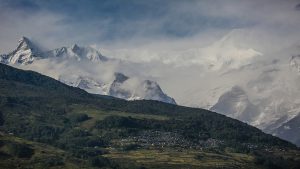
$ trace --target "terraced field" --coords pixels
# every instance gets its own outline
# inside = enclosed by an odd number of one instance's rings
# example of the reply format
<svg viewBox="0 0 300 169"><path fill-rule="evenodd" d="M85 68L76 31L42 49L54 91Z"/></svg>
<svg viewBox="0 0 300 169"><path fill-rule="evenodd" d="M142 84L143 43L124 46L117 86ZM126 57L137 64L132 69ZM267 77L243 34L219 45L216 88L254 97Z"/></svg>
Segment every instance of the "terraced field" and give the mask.
<svg viewBox="0 0 300 169"><path fill-rule="evenodd" d="M253 156L235 153L218 154L209 152L199 152L191 150L183 150L163 149L159 150L155 149L141 149L139 150L135 150L127 152L118 151L114 150L111 150L110 153L105 155L106 157L119 160L124 162L125 161L134 162L146 167L147 168L174 168L178 169L183 168L208 168L206 169L213 168L262 168L259 166L253 165L254 158Z"/></svg>

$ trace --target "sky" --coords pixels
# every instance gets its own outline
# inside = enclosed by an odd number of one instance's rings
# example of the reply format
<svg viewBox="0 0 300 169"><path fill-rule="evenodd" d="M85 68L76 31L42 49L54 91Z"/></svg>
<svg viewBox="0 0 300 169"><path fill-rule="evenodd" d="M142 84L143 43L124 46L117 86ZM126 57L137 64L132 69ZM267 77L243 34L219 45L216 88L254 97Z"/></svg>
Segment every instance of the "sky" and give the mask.
<svg viewBox="0 0 300 169"><path fill-rule="evenodd" d="M78 43L84 45L93 45L104 48L129 48L144 47L148 49L164 48L176 48L180 47L184 49L203 44L208 43L220 37L234 29L240 29L259 32L260 34L267 33L273 38L277 38L284 41L287 37L289 43L296 41L295 36L300 28L300 0L294 0L198 0L184 0L186 1L177 0L73 0L0 0L0 53L6 52L14 48L18 39L22 36L26 36L37 41L47 48L51 48Z"/></svg>
<svg viewBox="0 0 300 169"><path fill-rule="evenodd" d="M165 92L176 99L180 104L191 105L186 103L193 99L193 106L202 105L207 103L199 104L200 100L207 100L206 95L212 95L214 101L219 94L210 94L205 91L215 90L213 83L218 83L221 87L217 93L229 89L234 84L239 84L243 83L245 75L231 76L225 79L219 75L227 71L237 70L260 59L275 59L284 57L287 62L292 55L300 53L293 53L295 48L300 49L300 0L154 0L11 0L0 0L0 54L12 51L21 37L25 36L36 42L44 49L51 49L76 44L93 47L100 50L102 54L110 58L116 58L128 61L121 65L113 65L113 70L123 72L127 75L141 77L157 81Z"/></svg>

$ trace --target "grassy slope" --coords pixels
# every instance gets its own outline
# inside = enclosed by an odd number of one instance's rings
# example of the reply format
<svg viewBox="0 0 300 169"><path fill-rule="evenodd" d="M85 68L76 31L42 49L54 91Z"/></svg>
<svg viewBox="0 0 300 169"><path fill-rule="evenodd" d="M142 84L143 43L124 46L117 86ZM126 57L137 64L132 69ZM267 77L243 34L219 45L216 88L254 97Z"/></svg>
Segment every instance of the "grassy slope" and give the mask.
<svg viewBox="0 0 300 169"><path fill-rule="evenodd" d="M77 169L87 166L85 161L77 158L72 157L69 153L65 151L46 144L39 143L30 141L10 135L5 134L1 132L0 140L1 144L0 149L0 168L6 169L27 168L39 168L41 169L50 167L54 169L55 168ZM9 150L9 145L25 145L30 148L34 150L34 154L30 157L20 157Z"/></svg>
<svg viewBox="0 0 300 169"><path fill-rule="evenodd" d="M132 131L134 136L142 131L182 132L181 135L188 134L195 138L198 132L207 134L212 138L228 142L238 145L249 143L271 150L270 158L274 159L283 157L293 161L291 166L297 165L299 158L299 151L292 144L263 133L259 130L233 119L205 110L172 105L154 101L137 101L129 102L114 98L91 95L79 89L67 86L47 77L34 72L19 70L0 64L0 114L4 120L3 125L0 129L6 133L11 132L20 137L35 141L29 141L5 134L0 139L12 142L22 142L31 146L36 151L31 158L23 159L12 156L7 159L0 159L0 168L23 166L32 166L36 168L47 168L44 162L39 163L39 158L46 159L53 156L57 156L63 159L63 165L53 166L60 168L92 167L88 162L91 157L79 158L74 155L74 150L94 149L81 144L80 139L103 138L109 143L101 148L105 153L100 153L95 157L105 157L115 160L124 168L131 168L135 166L144 166L148 168L218 168L222 167L233 168L260 168L271 167L265 164L266 160L257 162L255 153L236 153L235 145L229 144L222 148L211 148L201 149L169 147L146 146L124 151L124 145L140 143L124 140L133 135L127 132ZM120 126L108 128L96 128L94 127L112 115L125 118L137 122L139 127ZM75 136L69 134L82 129L90 134L87 136ZM77 114L86 114L89 118L82 121L73 121ZM72 143L73 147L65 147ZM43 144L37 143L37 141L47 143ZM112 169L115 165L109 165Z"/></svg>
<svg viewBox="0 0 300 169"><path fill-rule="evenodd" d="M223 167L232 168L264 168L254 164L254 157L250 155L241 154L237 153L224 153L220 154L209 152L202 151L184 150L179 152L173 149L155 150L157 149L149 150L142 149L140 150L136 150L128 152L113 151L105 156L116 159L121 159L119 160L125 159L134 161L148 168L179 168L219 168ZM201 159L196 158L200 155Z"/></svg>

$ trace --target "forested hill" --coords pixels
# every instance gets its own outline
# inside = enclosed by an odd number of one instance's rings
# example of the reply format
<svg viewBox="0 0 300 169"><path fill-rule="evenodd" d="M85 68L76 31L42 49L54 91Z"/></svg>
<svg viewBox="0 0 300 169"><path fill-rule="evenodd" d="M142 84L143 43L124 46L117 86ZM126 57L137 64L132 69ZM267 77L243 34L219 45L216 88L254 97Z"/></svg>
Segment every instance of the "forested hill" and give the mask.
<svg viewBox="0 0 300 169"><path fill-rule="evenodd" d="M10 66L4 64L0 64L0 77L1 81L8 83L16 83L24 85L28 87L32 87L31 91L32 90L37 89L49 90L48 91L54 94L64 95L65 94L76 95L84 97L84 96L88 96L87 92L84 91L61 83L61 82L40 74L36 72L30 71L26 71L14 68ZM16 91L24 92L31 89L24 88L23 91L20 87L20 89L16 88ZM32 93L38 94L38 92L34 92ZM8 93L6 94L10 95L13 93ZM8 91L11 92L13 91Z"/></svg>
<svg viewBox="0 0 300 169"><path fill-rule="evenodd" d="M283 167L294 167L298 165L299 156L293 155L299 151L293 144L262 132L258 129L241 122L207 110L178 106L161 102L144 100L138 101L130 101L90 94L80 89L68 86L48 77L35 72L20 70L0 63L0 123L1 127L0 152L0 167L13 168L17 165L25 167L30 166L48 168L52 167L65 168L74 166L70 168L82 167L91 168L95 167L122 168L197 168L207 164L208 168L229 167L264 168L272 166ZM57 156L52 162L50 156L41 154L44 144L45 151L50 151ZM153 158L146 158L146 154L154 153ZM175 155L179 158L172 162L171 156ZM218 165L211 165L211 160L215 160ZM159 158L154 155L161 157L170 157L169 160ZM291 159L284 159L282 154L287 152L285 156ZM22 154L27 157L24 161Z"/></svg>

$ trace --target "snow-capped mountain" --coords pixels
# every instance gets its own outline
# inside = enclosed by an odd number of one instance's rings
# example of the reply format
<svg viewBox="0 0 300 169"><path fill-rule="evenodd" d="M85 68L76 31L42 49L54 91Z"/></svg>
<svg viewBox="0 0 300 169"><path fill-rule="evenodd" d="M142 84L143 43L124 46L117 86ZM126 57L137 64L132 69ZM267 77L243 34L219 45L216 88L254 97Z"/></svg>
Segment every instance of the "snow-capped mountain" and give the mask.
<svg viewBox="0 0 300 169"><path fill-rule="evenodd" d="M0 55L0 62L2 63L11 65L19 68L33 70L45 74L71 86L78 87L92 93L112 96L124 99L131 100L143 99L152 100L156 100L173 104L176 104L175 100L165 94L156 82L139 78L132 78L127 76L122 73L116 72L111 67L115 66L117 61L112 59L111 60L104 56L97 50L91 47L81 47L75 44L71 47L63 47L48 51L44 51L39 48L26 37L22 37L19 41L17 48L12 52L8 54Z"/></svg>
<svg viewBox="0 0 300 169"><path fill-rule="evenodd" d="M280 127L276 128L273 132L273 134L279 137L290 141L298 145L300 145L300 132L299 134L300 126L300 114L298 115L287 122L283 123Z"/></svg>
<svg viewBox="0 0 300 169"><path fill-rule="evenodd" d="M111 83L108 91L108 95L109 95L121 98L125 98L129 100L138 100L144 98L142 99L151 100L164 100L164 102L172 103L176 103L174 99L165 95L159 85L154 81L149 80L145 80L140 83L142 84L138 86L133 82L128 82L132 80L130 78L121 73L115 73L115 78L113 82ZM133 88L130 86L135 86L133 90L132 91Z"/></svg>
<svg viewBox="0 0 300 169"><path fill-rule="evenodd" d="M114 74L115 78L111 84L110 85L110 89L109 87L108 93L109 95L114 96L120 98L127 98L131 99L133 97L131 97L133 93L132 93L128 90L127 90L123 87L122 86L123 83L129 79L128 77L121 73L116 73Z"/></svg>
<svg viewBox="0 0 300 169"><path fill-rule="evenodd" d="M1 60L0 60L2 63L13 64L19 64L24 65L33 63L34 60L44 59L46 58L67 59L73 59L79 61L84 60L88 60L94 62L103 62L108 60L108 59L95 49L90 47L80 47L76 44L75 44L71 47L63 47L48 51L43 51L26 37L22 37L19 41L17 48L12 52L8 54L1 55Z"/></svg>
<svg viewBox="0 0 300 169"><path fill-rule="evenodd" d="M226 92L222 95L220 97L218 101L210 110L215 111L224 114L233 118L241 120L248 123L252 122L259 112L256 106L251 103L247 95L244 90L240 87L238 86L234 86L231 90Z"/></svg>
<svg viewBox="0 0 300 169"><path fill-rule="evenodd" d="M289 60L284 58L268 61L259 61L240 69L230 71L225 76L229 79L241 78L242 80L238 82L232 82L233 87L229 90L225 90L220 96L215 105L211 107L211 110L224 114L230 117L235 118L248 123L261 129L266 132L288 140L300 146L299 138L300 140L300 129L297 123L300 113L300 79L298 67L299 57L292 56Z"/></svg>
<svg viewBox="0 0 300 169"><path fill-rule="evenodd" d="M45 53L43 54L47 57L53 57L67 59L74 59L78 61L85 60L87 59L93 62L100 62L107 61L108 59L95 49L90 47L80 47L76 44L75 44L71 47L64 47L52 50Z"/></svg>
<svg viewBox="0 0 300 169"><path fill-rule="evenodd" d="M41 57L41 52L38 47L31 42L28 38L24 37L22 37L19 41L19 42L16 49L12 52L6 55L2 55L0 59L0 62L4 63L15 64L28 64L32 63L35 59Z"/></svg>
<svg viewBox="0 0 300 169"><path fill-rule="evenodd" d="M101 81L93 79L93 78L72 74L74 75L60 75L58 79L60 81L70 86L77 87L85 90L90 93L105 95L108 95L107 90L109 89L109 85Z"/></svg>

